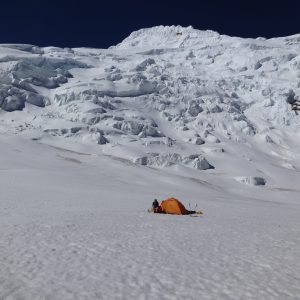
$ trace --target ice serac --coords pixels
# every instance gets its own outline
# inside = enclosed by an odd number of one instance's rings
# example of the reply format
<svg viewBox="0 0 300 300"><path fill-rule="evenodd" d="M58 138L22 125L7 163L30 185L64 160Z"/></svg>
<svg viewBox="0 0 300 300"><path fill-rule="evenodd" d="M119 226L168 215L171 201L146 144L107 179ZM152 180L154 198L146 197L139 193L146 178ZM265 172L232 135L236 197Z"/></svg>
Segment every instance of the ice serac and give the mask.
<svg viewBox="0 0 300 300"><path fill-rule="evenodd" d="M262 184L261 178L270 184L271 174L260 174L260 162L250 154L256 152L275 159L274 164L280 168L291 165L290 170L298 170L300 166L293 161L297 155L293 149L294 137L299 136L300 119L291 108L291 104L300 99L300 43L298 35L283 38L263 39L246 39L221 35L216 32L196 30L192 27L170 26L159 26L136 31L119 44L106 49L40 47L29 45L0 45L0 86L1 128L20 134L28 134L29 130L42 133L39 139L56 139L65 138L69 141L92 145L106 154L129 160L137 164L158 167L171 167L178 166L200 170L228 170L233 163L230 158L233 154L238 163L230 178L253 186ZM30 120L30 126L23 125ZM242 154L241 147L245 148Z"/></svg>

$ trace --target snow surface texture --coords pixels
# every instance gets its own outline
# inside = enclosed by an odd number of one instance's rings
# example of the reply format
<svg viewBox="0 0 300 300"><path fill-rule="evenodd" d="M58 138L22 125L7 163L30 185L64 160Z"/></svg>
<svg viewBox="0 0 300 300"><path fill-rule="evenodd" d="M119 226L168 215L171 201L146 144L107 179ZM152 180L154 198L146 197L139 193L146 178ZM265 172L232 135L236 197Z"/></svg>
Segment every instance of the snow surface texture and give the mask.
<svg viewBox="0 0 300 300"><path fill-rule="evenodd" d="M291 104L300 98L300 35L270 39L245 39L220 35L216 32L195 30L191 27L159 27L136 31L121 43L108 49L64 49L53 47L42 48L30 45L0 45L0 262L0 299L269 299L300 299L300 223L299 219L300 179L300 118L291 109ZM154 198L164 199L173 196L204 211L204 217L178 217L144 213Z"/></svg>

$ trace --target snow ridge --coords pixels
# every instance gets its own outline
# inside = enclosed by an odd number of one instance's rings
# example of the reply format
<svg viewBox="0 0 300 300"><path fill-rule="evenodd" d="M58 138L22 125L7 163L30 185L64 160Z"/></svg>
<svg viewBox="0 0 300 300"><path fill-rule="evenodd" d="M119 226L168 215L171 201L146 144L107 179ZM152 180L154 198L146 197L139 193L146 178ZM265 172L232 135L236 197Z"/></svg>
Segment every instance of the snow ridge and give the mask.
<svg viewBox="0 0 300 300"><path fill-rule="evenodd" d="M0 86L1 128L19 134L32 134L34 139L41 140L51 137L64 138L81 143L94 145L104 153L127 159L139 164L158 167L177 165L199 169L218 168L218 155L226 155L228 144L242 143L262 151L260 146L262 142L278 151L279 147L290 147L290 140L298 133L300 119L291 109L291 104L300 98L300 60L299 51L300 43L298 35L284 38L264 39L245 39L220 35L216 32L196 30L192 27L170 26L159 26L136 31L119 44L108 49L65 48L48 47L42 48L30 45L0 45ZM290 156L283 156L280 166L289 164ZM239 174L238 176L258 176L259 174Z"/></svg>

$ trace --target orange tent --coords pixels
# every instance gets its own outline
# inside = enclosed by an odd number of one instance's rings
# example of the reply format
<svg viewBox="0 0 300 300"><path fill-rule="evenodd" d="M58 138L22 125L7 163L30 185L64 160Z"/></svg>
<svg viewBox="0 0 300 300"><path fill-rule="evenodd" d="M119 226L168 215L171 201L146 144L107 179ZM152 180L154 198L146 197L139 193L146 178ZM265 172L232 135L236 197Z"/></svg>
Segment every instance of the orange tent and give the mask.
<svg viewBox="0 0 300 300"><path fill-rule="evenodd" d="M175 198L169 198L169 199L162 201L160 205L161 209L161 212L164 213L170 214L183 215L189 214L189 212L180 201Z"/></svg>

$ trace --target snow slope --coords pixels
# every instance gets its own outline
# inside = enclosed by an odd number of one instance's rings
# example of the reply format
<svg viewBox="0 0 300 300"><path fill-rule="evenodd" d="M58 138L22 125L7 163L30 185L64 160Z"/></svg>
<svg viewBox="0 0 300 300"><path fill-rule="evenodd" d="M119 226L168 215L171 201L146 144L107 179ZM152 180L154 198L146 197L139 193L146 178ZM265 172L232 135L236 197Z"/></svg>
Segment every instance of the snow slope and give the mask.
<svg viewBox="0 0 300 300"><path fill-rule="evenodd" d="M220 35L215 32L177 26L165 27L161 26L134 32L120 44L107 49L65 49L24 45L0 45L0 52L0 221L0 299L300 299L299 221L300 119L291 109L291 104L300 97L299 36L269 39L244 39ZM165 199L171 195L204 211L204 217L153 215L145 212L154 198Z"/></svg>

